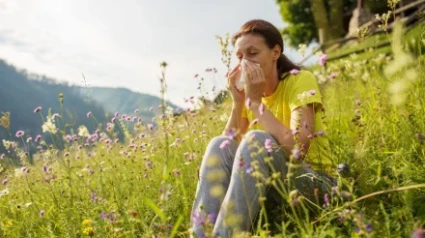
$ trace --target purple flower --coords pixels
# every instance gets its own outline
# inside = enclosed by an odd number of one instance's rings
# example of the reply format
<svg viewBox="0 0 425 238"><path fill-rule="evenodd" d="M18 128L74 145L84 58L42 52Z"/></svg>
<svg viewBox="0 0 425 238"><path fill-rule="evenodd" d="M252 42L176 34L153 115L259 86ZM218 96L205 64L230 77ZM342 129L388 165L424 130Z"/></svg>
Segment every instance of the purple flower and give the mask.
<svg viewBox="0 0 425 238"><path fill-rule="evenodd" d="M36 142L40 141L41 139L41 135L37 135L35 139L33 140Z"/></svg>
<svg viewBox="0 0 425 238"><path fill-rule="evenodd" d="M196 213L192 213L192 217L193 223L197 226L203 225L205 223L206 217L204 213L203 212L200 212Z"/></svg>
<svg viewBox="0 0 425 238"><path fill-rule="evenodd" d="M254 170L252 166L250 166L252 165L248 163L246 167L248 167L246 169L246 173L249 174L251 174Z"/></svg>
<svg viewBox="0 0 425 238"><path fill-rule="evenodd" d="M7 178L3 180L2 183L4 185L6 185L7 184L9 180Z"/></svg>
<svg viewBox="0 0 425 238"><path fill-rule="evenodd" d="M309 91L308 94L312 96L316 94L316 91L313 89Z"/></svg>
<svg viewBox="0 0 425 238"><path fill-rule="evenodd" d="M324 66L325 65L328 58L327 54L322 54L319 59L319 64L320 66Z"/></svg>
<svg viewBox="0 0 425 238"><path fill-rule="evenodd" d="M34 110L34 113L38 113L39 112L42 110L42 107L38 106L40 107L36 107Z"/></svg>
<svg viewBox="0 0 425 238"><path fill-rule="evenodd" d="M324 198L324 205L322 206L326 207L330 206L330 202L328 193L325 193Z"/></svg>
<svg viewBox="0 0 425 238"><path fill-rule="evenodd" d="M321 130L317 132L317 133L315 134L319 136L324 135L324 130Z"/></svg>
<svg viewBox="0 0 425 238"><path fill-rule="evenodd" d="M217 215L215 213L211 213L208 215L209 219L210 224L211 223L215 223L215 222Z"/></svg>
<svg viewBox="0 0 425 238"><path fill-rule="evenodd" d="M298 159L300 156L300 152L299 148L294 148L292 152L293 157L296 159Z"/></svg>
<svg viewBox="0 0 425 238"><path fill-rule="evenodd" d="M229 140L226 140L222 142L219 147L221 149L223 149L230 143Z"/></svg>
<svg viewBox="0 0 425 238"><path fill-rule="evenodd" d="M231 140L232 139L236 136L236 132L234 130L230 129L227 130L228 134L228 136Z"/></svg>
<svg viewBox="0 0 425 238"><path fill-rule="evenodd" d="M20 130L16 132L15 136L18 138L22 137L25 133L24 132L23 130Z"/></svg>
<svg viewBox="0 0 425 238"><path fill-rule="evenodd" d="M265 147L268 152L271 153L273 152L272 143L273 142L269 139L266 139L265 142Z"/></svg>
<svg viewBox="0 0 425 238"><path fill-rule="evenodd" d="M94 191L93 193L92 191L91 198L93 202L97 202L98 200L97 195Z"/></svg>
<svg viewBox="0 0 425 238"><path fill-rule="evenodd" d="M88 119L89 118L90 118L92 114L90 111L89 112L88 111L86 115Z"/></svg>
<svg viewBox="0 0 425 238"><path fill-rule="evenodd" d="M295 75L299 74L300 71L297 69L292 69L290 72L290 74Z"/></svg>
<svg viewBox="0 0 425 238"><path fill-rule="evenodd" d="M367 223L365 227L366 231L370 233L371 231L372 233L372 224L371 223Z"/></svg>

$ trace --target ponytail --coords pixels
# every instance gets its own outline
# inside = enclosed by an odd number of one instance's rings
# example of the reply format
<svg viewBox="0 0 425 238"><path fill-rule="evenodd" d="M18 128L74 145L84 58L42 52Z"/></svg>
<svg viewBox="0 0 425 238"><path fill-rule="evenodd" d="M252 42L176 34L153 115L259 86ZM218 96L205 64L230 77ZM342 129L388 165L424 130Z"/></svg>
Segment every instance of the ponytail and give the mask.
<svg viewBox="0 0 425 238"><path fill-rule="evenodd" d="M293 69L301 70L301 67L292 62L292 61L283 54L281 54L277 61L277 66L279 78L279 80L281 80L285 79L288 75L289 72Z"/></svg>

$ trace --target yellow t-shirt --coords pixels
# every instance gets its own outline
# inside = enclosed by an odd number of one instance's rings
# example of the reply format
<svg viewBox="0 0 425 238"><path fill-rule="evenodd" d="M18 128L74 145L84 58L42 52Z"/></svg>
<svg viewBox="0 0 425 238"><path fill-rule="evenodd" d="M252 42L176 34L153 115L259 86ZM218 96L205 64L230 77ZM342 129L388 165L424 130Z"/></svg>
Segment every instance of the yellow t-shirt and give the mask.
<svg viewBox="0 0 425 238"><path fill-rule="evenodd" d="M324 125L323 121L324 115L324 109L322 101L322 97L316 78L311 72L304 70L300 70L299 74L293 75L289 74L284 80L280 80L277 88L273 94L267 97L262 97L262 102L267 109L284 125L290 129L290 124L291 112L298 107L312 103L314 103L315 109L315 133L322 131L324 132ZM321 170L333 174L335 166L331 159L330 154L329 142L325 132L323 135L313 137L311 140L309 149L304 158L305 163L310 164L313 170ZM255 118L255 114L244 106L242 112L242 117L247 118L250 124ZM259 130L264 130L259 122L251 126L248 130L258 129ZM314 90L314 94L312 95L307 92ZM304 96L298 96L304 94Z"/></svg>

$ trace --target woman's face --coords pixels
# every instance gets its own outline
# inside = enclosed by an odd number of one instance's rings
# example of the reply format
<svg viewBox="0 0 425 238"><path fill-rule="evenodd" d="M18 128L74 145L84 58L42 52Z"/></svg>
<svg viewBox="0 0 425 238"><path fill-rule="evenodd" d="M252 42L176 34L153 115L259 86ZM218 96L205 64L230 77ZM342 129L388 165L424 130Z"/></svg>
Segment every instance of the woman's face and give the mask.
<svg viewBox="0 0 425 238"><path fill-rule="evenodd" d="M239 62L243 59L256 63L260 64L260 67L263 69L266 79L271 77L273 75L273 71L277 70L276 62L280 55L280 47L277 45L272 49L269 48L264 39L261 35L251 34L246 34L241 36L236 40L235 45L235 52Z"/></svg>

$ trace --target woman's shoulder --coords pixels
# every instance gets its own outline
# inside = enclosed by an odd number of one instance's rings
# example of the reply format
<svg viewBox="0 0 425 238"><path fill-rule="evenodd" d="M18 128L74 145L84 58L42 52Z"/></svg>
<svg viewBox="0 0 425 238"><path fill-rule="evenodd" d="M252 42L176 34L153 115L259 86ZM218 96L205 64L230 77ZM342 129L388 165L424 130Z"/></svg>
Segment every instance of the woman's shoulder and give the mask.
<svg viewBox="0 0 425 238"><path fill-rule="evenodd" d="M309 84L317 82L316 77L311 71L305 69L301 69L297 74L293 74L288 77L288 82L286 83L291 84L305 83Z"/></svg>

